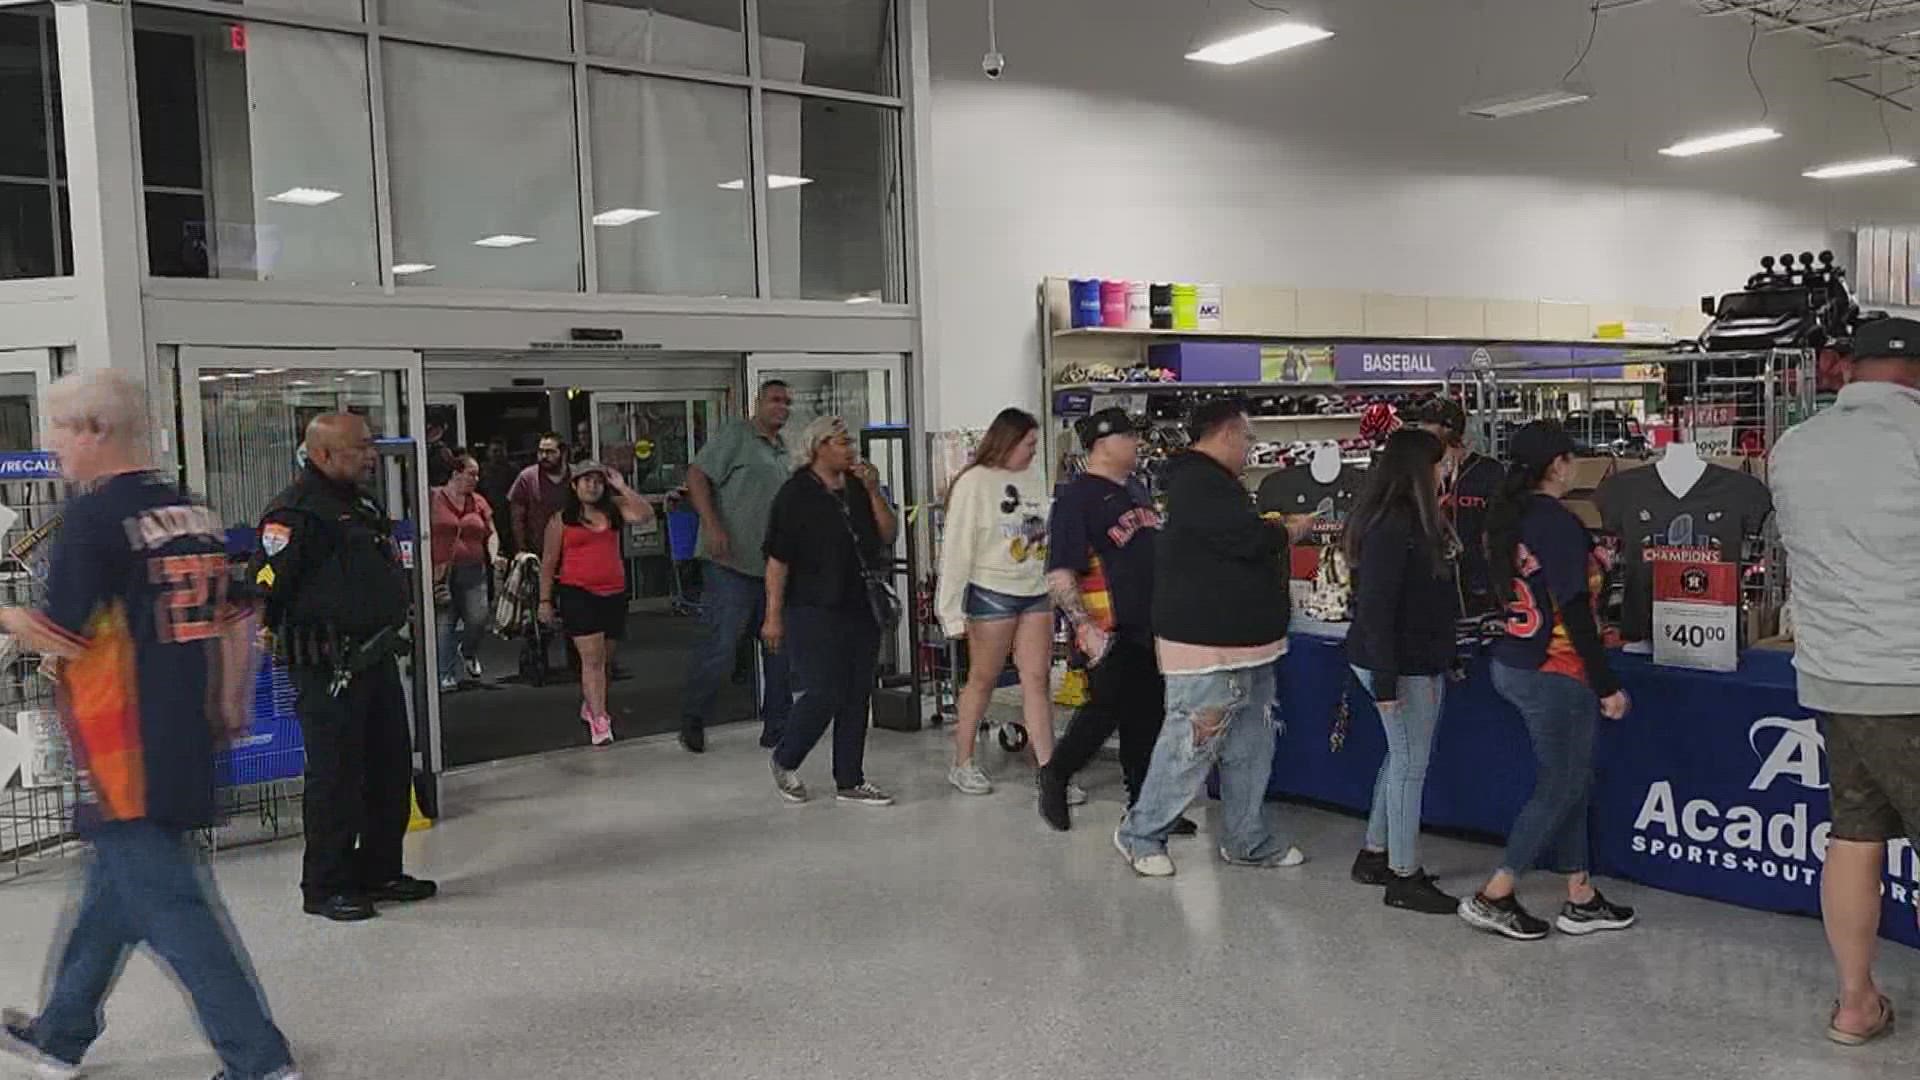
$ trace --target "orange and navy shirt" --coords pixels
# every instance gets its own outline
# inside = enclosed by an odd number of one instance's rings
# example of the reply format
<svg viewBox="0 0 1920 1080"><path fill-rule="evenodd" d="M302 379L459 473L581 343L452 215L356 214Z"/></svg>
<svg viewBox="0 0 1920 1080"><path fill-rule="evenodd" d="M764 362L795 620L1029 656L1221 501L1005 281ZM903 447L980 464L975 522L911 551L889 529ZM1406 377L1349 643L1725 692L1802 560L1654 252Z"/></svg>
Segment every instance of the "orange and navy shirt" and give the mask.
<svg viewBox="0 0 1920 1080"><path fill-rule="evenodd" d="M1109 632L1120 630L1150 640L1156 538L1163 522L1143 487L1135 481L1119 484L1087 472L1058 490L1051 510L1048 571L1067 569L1077 577L1083 605L1096 625Z"/></svg>
<svg viewBox="0 0 1920 1080"><path fill-rule="evenodd" d="M35 617L41 628L80 653L60 666L58 698L83 786L78 826L84 832L105 823L145 819L180 830L210 826L214 817L216 712L212 708L222 621L235 613L227 602L228 565L221 528L212 511L154 473L139 472L115 475L68 502L50 555L46 606Z"/></svg>
<svg viewBox="0 0 1920 1080"><path fill-rule="evenodd" d="M1589 535L1577 517L1556 499L1536 493L1523 514L1513 599L1508 606L1506 636L1493 644L1493 658L1510 666L1564 674L1587 682L1587 669L1566 630L1564 612L1571 603L1602 595L1604 584L1604 564Z"/></svg>

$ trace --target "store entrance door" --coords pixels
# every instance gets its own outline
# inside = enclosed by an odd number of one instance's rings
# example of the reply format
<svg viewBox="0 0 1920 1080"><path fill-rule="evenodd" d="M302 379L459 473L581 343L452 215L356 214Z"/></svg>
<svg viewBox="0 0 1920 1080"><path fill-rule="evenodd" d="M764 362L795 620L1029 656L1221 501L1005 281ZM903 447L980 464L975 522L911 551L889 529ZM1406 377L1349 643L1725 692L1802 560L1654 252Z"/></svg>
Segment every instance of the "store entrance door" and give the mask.
<svg viewBox="0 0 1920 1080"><path fill-rule="evenodd" d="M417 353L398 351L247 349L180 347L177 358L182 447L189 489L202 494L229 529L251 530L271 500L299 473L305 427L316 415L345 411L365 417L376 439L380 456L372 491L394 522L395 534L413 572L413 653L401 662L415 744L415 770L423 806L432 814L438 776L444 769L438 703L430 676L435 669L435 644L425 568L430 565L429 536L419 509L428 503L424 448L416 434L426 429L422 366Z"/></svg>
<svg viewBox="0 0 1920 1080"><path fill-rule="evenodd" d="M40 401L49 382L52 366L52 352L45 349L0 350L0 452L20 451L38 449L41 435L39 420Z"/></svg>

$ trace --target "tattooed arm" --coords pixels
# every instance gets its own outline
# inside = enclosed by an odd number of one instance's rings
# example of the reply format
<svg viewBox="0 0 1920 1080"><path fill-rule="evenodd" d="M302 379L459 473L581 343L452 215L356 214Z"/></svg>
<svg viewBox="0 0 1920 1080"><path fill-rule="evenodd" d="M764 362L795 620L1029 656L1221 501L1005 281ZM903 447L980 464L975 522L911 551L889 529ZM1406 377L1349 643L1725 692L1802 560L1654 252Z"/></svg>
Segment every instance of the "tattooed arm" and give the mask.
<svg viewBox="0 0 1920 1080"><path fill-rule="evenodd" d="M1085 607L1076 575L1069 570L1057 569L1049 572L1047 576L1049 591L1054 603L1066 616L1072 625L1078 646L1089 659L1090 666L1095 666L1104 658L1111 644L1111 636L1100 628Z"/></svg>

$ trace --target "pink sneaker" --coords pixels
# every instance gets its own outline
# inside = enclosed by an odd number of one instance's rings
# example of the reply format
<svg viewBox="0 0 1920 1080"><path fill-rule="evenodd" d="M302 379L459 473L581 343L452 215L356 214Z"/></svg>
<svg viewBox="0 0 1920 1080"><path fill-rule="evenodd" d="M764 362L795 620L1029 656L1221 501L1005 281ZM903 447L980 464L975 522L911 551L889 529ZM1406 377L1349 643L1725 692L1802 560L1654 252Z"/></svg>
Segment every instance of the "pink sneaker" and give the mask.
<svg viewBox="0 0 1920 1080"><path fill-rule="evenodd" d="M592 745L599 747L610 745L614 740L610 716L602 715L588 719Z"/></svg>

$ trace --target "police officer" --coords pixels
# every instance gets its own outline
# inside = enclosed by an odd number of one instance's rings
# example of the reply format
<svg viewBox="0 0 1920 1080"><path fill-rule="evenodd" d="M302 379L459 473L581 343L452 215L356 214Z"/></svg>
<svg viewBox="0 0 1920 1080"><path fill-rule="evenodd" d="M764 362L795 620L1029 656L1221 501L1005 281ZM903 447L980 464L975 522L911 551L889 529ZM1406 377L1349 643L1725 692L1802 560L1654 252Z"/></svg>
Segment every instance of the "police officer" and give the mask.
<svg viewBox="0 0 1920 1080"><path fill-rule="evenodd" d="M412 746L397 656L411 648L406 638L412 591L390 535L390 522L364 488L376 462L372 436L364 419L348 413L316 417L305 431L307 462L297 480L272 501L261 523L258 553L248 573L266 603L266 621L274 635L276 654L289 666L306 747L305 850L301 885L305 912L344 923L375 917L375 902L416 902L436 895L435 883L407 876L402 869L402 844L411 812Z"/></svg>

